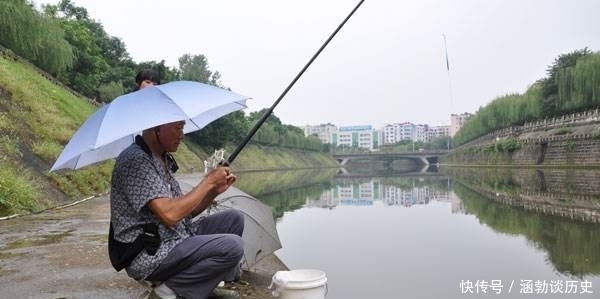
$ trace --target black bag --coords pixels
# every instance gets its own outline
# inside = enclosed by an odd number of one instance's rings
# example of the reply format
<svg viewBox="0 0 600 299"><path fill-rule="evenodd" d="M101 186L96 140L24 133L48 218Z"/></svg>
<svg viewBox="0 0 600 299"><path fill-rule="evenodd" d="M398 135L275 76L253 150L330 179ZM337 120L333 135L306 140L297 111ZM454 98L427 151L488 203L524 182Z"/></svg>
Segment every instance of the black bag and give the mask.
<svg viewBox="0 0 600 299"><path fill-rule="evenodd" d="M144 232L137 237L132 243L125 243L118 241L114 238L114 231L112 227L112 221L110 224L108 241L109 257L112 264L116 271L119 271L128 266L132 261L144 248L149 255L154 255L158 249L161 243L160 236L158 232L158 225L153 223L145 224L144 227Z"/></svg>

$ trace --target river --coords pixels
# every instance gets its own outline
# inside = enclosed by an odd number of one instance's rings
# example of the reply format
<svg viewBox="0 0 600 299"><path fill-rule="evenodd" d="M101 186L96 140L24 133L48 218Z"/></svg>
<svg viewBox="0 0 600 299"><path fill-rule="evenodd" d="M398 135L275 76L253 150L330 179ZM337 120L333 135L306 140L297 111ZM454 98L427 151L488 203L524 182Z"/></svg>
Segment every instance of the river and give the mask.
<svg viewBox="0 0 600 299"><path fill-rule="evenodd" d="M354 175L351 171L345 174L332 170L241 173L237 186L273 207L282 246L275 254L291 269L322 269L327 275L328 299L375 298L549 298L598 298L600 282L600 188L597 184L600 170L488 168L431 169L421 173L379 173Z"/></svg>

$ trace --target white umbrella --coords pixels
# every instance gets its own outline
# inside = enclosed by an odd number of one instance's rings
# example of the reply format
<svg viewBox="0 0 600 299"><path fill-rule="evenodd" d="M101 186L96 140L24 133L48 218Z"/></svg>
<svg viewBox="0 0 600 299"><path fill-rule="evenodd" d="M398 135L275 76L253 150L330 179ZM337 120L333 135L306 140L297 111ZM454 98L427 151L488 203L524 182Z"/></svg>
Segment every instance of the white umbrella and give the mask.
<svg viewBox="0 0 600 299"><path fill-rule="evenodd" d="M229 113L246 108L246 101L248 97L217 87L197 82L187 81L174 81L162 85L152 86L127 94L118 97L109 104L104 106L91 115L75 133L57 159L50 171L66 168L75 169L91 164L116 157L124 149L133 143L135 135L146 129L160 125L177 121L185 120L184 133L193 132L202 128L211 122Z"/></svg>
<svg viewBox="0 0 600 299"><path fill-rule="evenodd" d="M244 216L244 229L242 237L244 241L244 255L241 265L244 270L252 271L252 267L256 265L261 260L282 247L276 227L272 208L255 198L232 186L215 198L215 205L210 207L205 213L209 215L228 209L235 209L241 212ZM191 189L191 185L187 186L184 182L183 189Z"/></svg>

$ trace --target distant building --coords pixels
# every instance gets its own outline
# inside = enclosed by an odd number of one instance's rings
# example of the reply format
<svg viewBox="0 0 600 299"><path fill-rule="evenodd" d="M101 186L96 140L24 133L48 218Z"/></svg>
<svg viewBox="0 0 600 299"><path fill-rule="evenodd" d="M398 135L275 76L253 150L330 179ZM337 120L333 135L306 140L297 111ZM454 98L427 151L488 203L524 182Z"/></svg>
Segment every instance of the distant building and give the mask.
<svg viewBox="0 0 600 299"><path fill-rule="evenodd" d="M352 148L368 149L369 151L378 150L380 145L391 145L406 140L418 142L429 142L437 138L445 136L449 136L452 131L452 126L430 126L426 124L414 124L410 122L404 122L400 123L387 124L379 130L373 129L371 125L344 126L340 127L330 124L323 124L315 126L308 125L303 127L305 136L315 135L325 144L331 144L336 147L341 146ZM470 114L464 113L459 115L452 114L452 119L458 124L455 126L459 129Z"/></svg>
<svg viewBox="0 0 600 299"><path fill-rule="evenodd" d="M398 123L385 125L382 130L383 132L383 144L394 144L399 142L403 140L412 140L416 130L416 125L409 122L404 122L402 123Z"/></svg>
<svg viewBox="0 0 600 299"><path fill-rule="evenodd" d="M428 125L418 124L420 125L415 125L413 133L412 138L413 141L417 141L426 142L427 140L426 136L429 129L429 127Z"/></svg>
<svg viewBox="0 0 600 299"><path fill-rule="evenodd" d="M451 135L449 134L450 126L433 126L435 127L430 127L428 131L427 130L427 135L426 139L428 142L440 137L445 137Z"/></svg>
<svg viewBox="0 0 600 299"><path fill-rule="evenodd" d="M314 126L304 126L303 128L305 136L315 135L325 144L329 144L331 143L331 135L337 131L337 127L331 124L320 124L322 125Z"/></svg>
<svg viewBox="0 0 600 299"><path fill-rule="evenodd" d="M381 133L383 144L394 144L399 142L405 140L417 141L426 142L431 140L431 136L433 133L436 137L439 134L443 134L444 130L437 127L431 127L425 124L414 124L410 122L402 122L404 123L388 124L381 129ZM436 131L430 132L432 128L435 128Z"/></svg>
<svg viewBox="0 0 600 299"><path fill-rule="evenodd" d="M379 134L369 125L364 125L362 126L351 126L339 127L337 131L331 134L331 143L335 146L345 146L353 148L360 148L364 149L373 150L379 147Z"/></svg>
<svg viewBox="0 0 600 299"><path fill-rule="evenodd" d="M472 114L465 112L466 113L458 114L451 114L450 131L450 136L453 137L460 129L464 124L467 119L472 116Z"/></svg>

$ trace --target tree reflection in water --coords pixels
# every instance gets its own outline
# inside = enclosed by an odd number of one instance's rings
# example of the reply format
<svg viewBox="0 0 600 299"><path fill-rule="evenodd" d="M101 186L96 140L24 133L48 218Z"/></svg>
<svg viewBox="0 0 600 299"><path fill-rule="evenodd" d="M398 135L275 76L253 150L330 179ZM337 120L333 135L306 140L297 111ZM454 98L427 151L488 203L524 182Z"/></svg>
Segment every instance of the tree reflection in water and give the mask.
<svg viewBox="0 0 600 299"><path fill-rule="evenodd" d="M498 169L467 168L463 169L452 169L447 172L454 180L453 190L462 201L466 212L477 216L479 220L499 232L515 235L523 235L536 246L548 253L548 258L558 272L578 277L600 274L600 193L600 187L597 183L600 176L600 170L564 169L520 169L506 168Z"/></svg>
<svg viewBox="0 0 600 299"><path fill-rule="evenodd" d="M276 219L284 218L284 213L310 206L331 209L339 205L369 205L378 200L386 205L409 206L429 203L433 201L451 202L452 213L462 213L474 215L483 223L499 233L524 236L536 247L547 252L548 260L559 273L577 277L600 274L600 187L597 183L600 178L600 170L553 169L547 170L501 168L497 169L481 168L453 168L443 170L443 174L435 172L389 173L378 173L376 177L365 174L340 173L335 169L302 170L294 171L248 172L239 175L238 187L272 207Z"/></svg>

